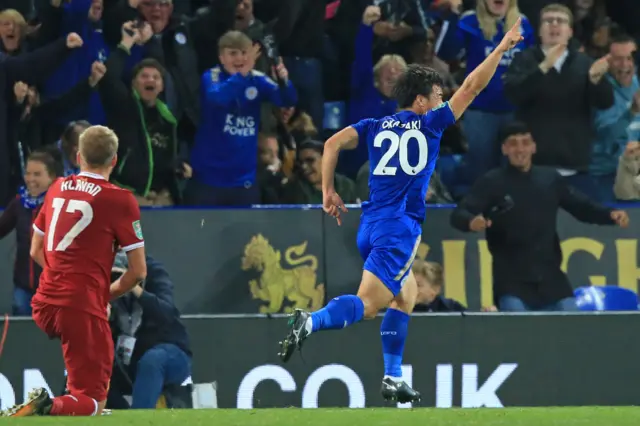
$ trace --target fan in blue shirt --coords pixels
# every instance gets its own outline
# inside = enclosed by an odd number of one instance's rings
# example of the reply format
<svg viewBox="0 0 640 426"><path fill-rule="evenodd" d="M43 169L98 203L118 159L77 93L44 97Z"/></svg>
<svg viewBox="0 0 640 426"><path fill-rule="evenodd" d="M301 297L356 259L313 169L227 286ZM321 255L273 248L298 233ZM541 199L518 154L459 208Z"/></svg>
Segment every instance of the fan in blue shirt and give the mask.
<svg viewBox="0 0 640 426"><path fill-rule="evenodd" d="M513 119L514 106L508 101L504 93L503 76L516 54L535 44L535 33L526 17L520 14L516 0L485 0L477 2L477 9L464 13L458 21L457 36L466 53L466 75L473 71L499 44L508 28L519 19L521 23L520 31L524 40L504 55L494 75L486 88L472 103L462 122L463 129L469 143L468 151L465 157L467 169L458 175L469 184L478 177L499 164L500 158L498 139L500 129Z"/></svg>
<svg viewBox="0 0 640 426"><path fill-rule="evenodd" d="M258 131L260 124L261 102L268 101L280 107L295 106L297 99L296 90L288 79L287 69L281 64L276 67L277 74L283 82L282 87L264 74L253 69L258 51L247 36L237 31L230 31L221 38L219 44L221 65L213 68L203 74L201 82L202 98L201 106L202 115L191 154L191 164L193 171L193 179L208 188L211 197L194 197L203 201L190 204L227 205L236 203L224 203L223 197L217 195L231 192L242 193L240 188L253 189L252 194L260 196L255 187L258 152ZM256 199L245 204L257 203L260 199Z"/></svg>
<svg viewBox="0 0 640 426"><path fill-rule="evenodd" d="M417 285L411 267L421 239L421 226L425 213L425 200L429 180L437 159L440 139L443 131L455 122L490 81L505 54L522 40L520 18L496 48L467 78L448 103L442 103L442 78L435 70L419 65L410 65L395 84L394 93L400 112L380 119L366 119L337 133L326 142L322 166L324 210L341 224L340 213L346 211L345 205L333 187L334 173L340 149L353 149L363 139L369 150L370 168L370 201L364 204L357 239L358 248L364 260L364 271L357 295L345 295L334 298L324 308L312 313L297 309L289 319L288 334L282 342L280 356L285 363L309 335L320 330L341 329L365 319L374 318L381 308L388 307L381 325L384 369L381 392L384 399L401 403L418 402L422 396L403 381L401 367L409 319L417 298Z"/></svg>

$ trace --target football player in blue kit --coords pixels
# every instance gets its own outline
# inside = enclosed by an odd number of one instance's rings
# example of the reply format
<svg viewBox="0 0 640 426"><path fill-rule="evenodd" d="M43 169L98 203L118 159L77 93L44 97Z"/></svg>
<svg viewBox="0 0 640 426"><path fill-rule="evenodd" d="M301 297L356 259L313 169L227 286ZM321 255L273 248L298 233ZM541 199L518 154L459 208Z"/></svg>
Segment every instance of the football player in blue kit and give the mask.
<svg viewBox="0 0 640 426"><path fill-rule="evenodd" d="M410 269L421 239L421 226L426 212L425 199L429 181L438 157L440 139L444 130L455 122L490 81L504 54L522 40L520 18L503 39L500 44L467 78L448 103L442 103L442 78L434 70L418 65L411 65L397 80L394 91L400 112L380 119L365 119L340 131L325 143L322 168L323 209L341 224L340 213L348 211L334 188L334 173L340 149L354 149L360 139L367 142L371 169L369 179L370 201L363 203L357 244L364 261L363 275L357 295L345 295L334 298L324 308L312 313L297 309L289 319L287 336L280 344L280 357L285 363L308 336L320 330L341 329L365 319L373 319L382 308L388 307L381 324L384 370L381 392L384 399L403 403L420 401L420 394L402 380L401 364L408 323L417 297L417 284Z"/></svg>

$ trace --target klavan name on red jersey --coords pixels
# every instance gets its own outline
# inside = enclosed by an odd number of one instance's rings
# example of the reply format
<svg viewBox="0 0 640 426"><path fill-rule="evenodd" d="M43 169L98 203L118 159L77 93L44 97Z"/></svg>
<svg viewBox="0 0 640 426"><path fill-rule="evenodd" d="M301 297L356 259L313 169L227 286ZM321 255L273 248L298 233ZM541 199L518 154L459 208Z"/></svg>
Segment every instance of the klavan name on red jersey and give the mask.
<svg viewBox="0 0 640 426"><path fill-rule="evenodd" d="M144 246L138 203L132 193L108 182L100 175L84 172L78 175L59 179L53 183L47 192L43 205L33 225L34 231L43 235L45 264L34 299L49 304L79 309L105 318L111 280L111 271L117 247L130 251Z"/></svg>

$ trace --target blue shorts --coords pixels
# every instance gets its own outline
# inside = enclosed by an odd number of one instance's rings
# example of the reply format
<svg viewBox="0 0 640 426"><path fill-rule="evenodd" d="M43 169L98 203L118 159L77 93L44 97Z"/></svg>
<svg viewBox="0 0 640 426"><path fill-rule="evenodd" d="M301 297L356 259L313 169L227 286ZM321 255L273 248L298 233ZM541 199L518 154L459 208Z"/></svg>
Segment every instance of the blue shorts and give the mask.
<svg viewBox="0 0 640 426"><path fill-rule="evenodd" d="M411 218L396 218L369 222L361 221L357 237L357 245L364 262L364 269L375 275L396 297L399 293L409 273L418 248L421 241L421 225Z"/></svg>

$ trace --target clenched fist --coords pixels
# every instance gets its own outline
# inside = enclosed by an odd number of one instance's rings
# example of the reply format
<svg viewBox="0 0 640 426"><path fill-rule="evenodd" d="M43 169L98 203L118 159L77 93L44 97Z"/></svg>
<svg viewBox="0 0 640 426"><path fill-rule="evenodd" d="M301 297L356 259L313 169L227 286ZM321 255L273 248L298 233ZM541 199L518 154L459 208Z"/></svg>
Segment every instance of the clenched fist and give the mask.
<svg viewBox="0 0 640 426"><path fill-rule="evenodd" d="M362 21L365 25L370 26L381 18L381 12L380 7L376 6L368 6L365 10L364 12Z"/></svg>
<svg viewBox="0 0 640 426"><path fill-rule="evenodd" d="M152 38L154 34L152 26L147 22L145 21L138 27L139 35L139 39L136 44L143 45L146 43Z"/></svg>
<svg viewBox="0 0 640 426"><path fill-rule="evenodd" d="M615 210L611 212L610 216L613 221L620 227L625 228L627 227L629 223L629 219L628 215L625 211L621 210Z"/></svg>
<svg viewBox="0 0 640 426"><path fill-rule="evenodd" d="M477 215L479 216L474 217L469 224L469 227L471 231L477 232L482 231L490 227L492 222L481 215Z"/></svg>
<svg viewBox="0 0 640 426"><path fill-rule="evenodd" d="M101 61L96 61L92 64L91 73L89 79L89 83L91 87L95 87L105 75L107 70L105 65Z"/></svg>
<svg viewBox="0 0 640 426"><path fill-rule="evenodd" d="M67 36L66 43L67 48L72 49L82 47L83 43L83 41L81 37L76 33L71 33Z"/></svg>
<svg viewBox="0 0 640 426"><path fill-rule="evenodd" d="M288 71L281 59L278 65L273 68L273 71L278 78L283 81L286 82L288 81L289 77Z"/></svg>
<svg viewBox="0 0 640 426"><path fill-rule="evenodd" d="M23 82L20 81L15 83L14 88L14 92L18 104L22 104L24 101L28 93L29 87Z"/></svg>

